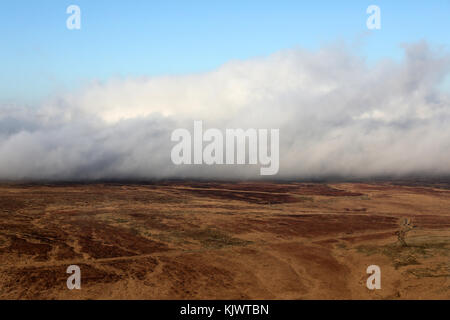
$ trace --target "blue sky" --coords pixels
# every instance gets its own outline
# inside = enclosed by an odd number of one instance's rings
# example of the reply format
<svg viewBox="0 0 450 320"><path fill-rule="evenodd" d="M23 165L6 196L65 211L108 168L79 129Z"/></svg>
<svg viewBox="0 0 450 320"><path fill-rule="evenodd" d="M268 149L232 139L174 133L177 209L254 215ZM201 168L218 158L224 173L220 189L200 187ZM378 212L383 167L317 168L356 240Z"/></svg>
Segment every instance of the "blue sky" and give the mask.
<svg viewBox="0 0 450 320"><path fill-rule="evenodd" d="M152 76L170 74L181 74L211 70L230 60L264 56L282 49L300 47L314 50L323 45L344 41L359 53L368 57L369 63L385 57L400 59L402 54L400 43L417 41L425 39L434 46L444 45L449 51L450 39L450 0L414 1L355 1L267 1L263 0L191 1L185 0L181 1L57 0L2 0L0 7L0 103L20 103L33 104L46 97L62 90L70 90L92 80L106 80L111 77ZM80 6L82 13L82 30L67 30L66 25L66 8L72 4ZM373 3L381 8L381 30L369 31L366 27L366 8Z"/></svg>

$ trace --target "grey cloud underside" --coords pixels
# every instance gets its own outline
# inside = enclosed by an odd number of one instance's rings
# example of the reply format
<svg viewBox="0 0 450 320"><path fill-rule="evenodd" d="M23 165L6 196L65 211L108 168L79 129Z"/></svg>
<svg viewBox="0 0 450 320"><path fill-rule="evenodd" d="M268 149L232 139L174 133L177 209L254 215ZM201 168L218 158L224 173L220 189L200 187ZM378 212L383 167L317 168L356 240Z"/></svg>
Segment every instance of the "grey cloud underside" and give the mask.
<svg viewBox="0 0 450 320"><path fill-rule="evenodd" d="M322 178L333 176L354 178L419 175L439 176L450 175L450 91L442 87L450 72L450 59L446 53L431 50L425 42L405 46L405 57L401 62L381 61L369 67L362 58L351 54L343 47L324 48L316 52L300 50L283 51L266 58L231 62L216 70L203 74L167 77L113 80L103 84L93 83L72 94L62 94L57 98L30 108L7 106L0 107L0 180L76 180L182 178L259 179L259 166L174 166L170 159L170 152L175 143L170 141L171 132L177 128L192 129L194 120L203 120L204 128L271 128L280 129L280 171L276 178Z"/></svg>

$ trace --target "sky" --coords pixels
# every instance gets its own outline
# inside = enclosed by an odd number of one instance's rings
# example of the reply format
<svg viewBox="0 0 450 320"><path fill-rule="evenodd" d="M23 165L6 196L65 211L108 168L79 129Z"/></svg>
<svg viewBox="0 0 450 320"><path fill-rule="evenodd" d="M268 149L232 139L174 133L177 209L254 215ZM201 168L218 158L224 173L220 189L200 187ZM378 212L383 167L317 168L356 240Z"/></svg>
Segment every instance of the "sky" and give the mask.
<svg viewBox="0 0 450 320"><path fill-rule="evenodd" d="M110 78L171 75L205 72L218 68L229 61L264 57L280 50L298 47L313 50L329 44L344 42L373 64L383 58L401 59L404 54L400 44L424 40L428 41L431 45L448 47L450 43L450 0L416 1L349 1L285 1L250 0L204 1L151 1L139 0L121 1L99 0L43 0L39 1L19 0L12 1L2 0L0 6L0 103L36 105L44 99L63 91L70 91L92 81L106 81ZM66 7L76 3L81 9L81 30L67 30L66 25ZM366 8L374 3L381 8L381 30L368 30L366 26L367 15Z"/></svg>
<svg viewBox="0 0 450 320"><path fill-rule="evenodd" d="M259 165L177 165L171 157L175 143L171 136L178 128L192 132L195 121L202 121L205 130L250 129L279 130L277 170L272 179L364 179L378 177L450 177L450 1L263 1L127 1L79 0L1 1L0 10L0 181L148 179L186 178L251 180L261 178ZM66 8L73 3L81 8L81 30L68 30ZM368 5L377 5L381 11L381 29L369 30L366 26Z"/></svg>

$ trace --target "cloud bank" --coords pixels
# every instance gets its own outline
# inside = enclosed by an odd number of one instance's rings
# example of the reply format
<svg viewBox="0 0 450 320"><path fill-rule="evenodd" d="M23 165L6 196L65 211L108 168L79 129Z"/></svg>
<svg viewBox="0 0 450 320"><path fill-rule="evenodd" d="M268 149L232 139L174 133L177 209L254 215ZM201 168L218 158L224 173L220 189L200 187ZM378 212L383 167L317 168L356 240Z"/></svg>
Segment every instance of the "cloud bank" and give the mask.
<svg viewBox="0 0 450 320"><path fill-rule="evenodd" d="M205 128L251 128L280 129L280 172L275 178L300 179L335 177L358 178L418 175L435 176L450 175L450 93L441 86L450 74L450 56L445 52L431 49L425 42L404 45L405 55L402 61L385 60L369 66L363 58L340 46L329 47L313 52L300 49L280 51L268 57L239 61L232 61L213 71L194 75L125 79L112 79L103 83L92 83L74 92L62 94L33 107L0 106L0 180L73 180L191 178L236 179L259 179L259 166L249 165L233 166L217 165L175 166L169 158L174 143L170 141L171 132L178 128L192 129L194 120L202 120Z"/></svg>

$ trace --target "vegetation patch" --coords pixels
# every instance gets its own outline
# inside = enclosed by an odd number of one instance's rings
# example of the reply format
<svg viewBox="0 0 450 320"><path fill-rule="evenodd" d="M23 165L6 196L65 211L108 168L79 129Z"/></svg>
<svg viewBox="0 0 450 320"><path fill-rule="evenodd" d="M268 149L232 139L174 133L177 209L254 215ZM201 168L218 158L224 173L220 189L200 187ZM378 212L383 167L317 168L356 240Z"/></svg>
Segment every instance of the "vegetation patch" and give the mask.
<svg viewBox="0 0 450 320"><path fill-rule="evenodd" d="M437 255L443 255L448 256L449 252L448 247L450 244L450 240L442 238L433 239L433 238L414 238L410 240L408 245L400 245L398 242L382 246L367 246L365 245L357 247L357 251L366 255L383 254L391 259L396 269L404 266L413 265L418 265L420 264L419 260L431 257Z"/></svg>
<svg viewBox="0 0 450 320"><path fill-rule="evenodd" d="M450 276L450 268L449 264L440 263L442 264L438 264L435 268L416 268L408 270L407 272L413 275L418 278L422 278L431 277L435 278L438 277L449 278Z"/></svg>
<svg viewBox="0 0 450 320"><path fill-rule="evenodd" d="M203 229L196 229L170 233L170 236L175 238L179 241L188 241L193 240L199 242L203 247L211 249L218 249L231 246L245 246L251 242L240 239L232 237L215 229L209 228Z"/></svg>

